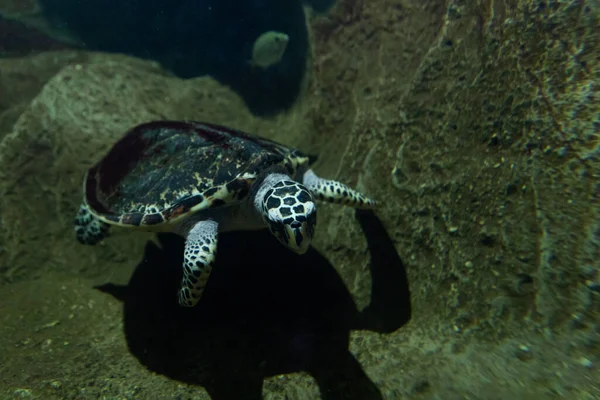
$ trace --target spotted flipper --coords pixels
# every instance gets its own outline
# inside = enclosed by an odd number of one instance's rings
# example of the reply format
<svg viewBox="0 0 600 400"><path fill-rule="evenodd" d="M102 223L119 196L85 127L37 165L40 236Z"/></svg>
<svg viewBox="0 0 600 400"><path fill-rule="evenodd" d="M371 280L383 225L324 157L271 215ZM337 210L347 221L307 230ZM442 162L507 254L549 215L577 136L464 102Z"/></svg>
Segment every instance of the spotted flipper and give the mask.
<svg viewBox="0 0 600 400"><path fill-rule="evenodd" d="M89 210L86 204L81 204L79 211L74 221L74 227L77 239L80 243L90 245L95 245L106 237L109 232L109 225L97 219Z"/></svg>
<svg viewBox="0 0 600 400"><path fill-rule="evenodd" d="M349 206L360 209L370 209L376 206L377 202L369 198L357 191L349 187L342 183L333 180L329 180L318 177L310 168L303 176L303 183L312 193L317 199L330 202Z"/></svg>
<svg viewBox="0 0 600 400"><path fill-rule="evenodd" d="M178 301L180 306L185 307L193 307L197 304L201 297L210 275L216 258L218 225L215 221L207 220L198 222L190 231L187 236L184 253L183 271L183 275L178 295Z"/></svg>

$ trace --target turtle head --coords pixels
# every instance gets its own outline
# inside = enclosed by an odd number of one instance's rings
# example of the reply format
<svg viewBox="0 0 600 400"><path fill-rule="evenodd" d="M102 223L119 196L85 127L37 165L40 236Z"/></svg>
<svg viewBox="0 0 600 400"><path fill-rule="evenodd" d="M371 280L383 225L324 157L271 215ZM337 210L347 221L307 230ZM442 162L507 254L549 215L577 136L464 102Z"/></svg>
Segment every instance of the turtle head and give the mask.
<svg viewBox="0 0 600 400"><path fill-rule="evenodd" d="M293 251L299 254L306 253L313 237L316 225L316 208L313 197L306 187L301 184L290 179L286 174L271 174L266 177L257 194L256 201L257 209L262 213L263 219L271 232L280 242Z"/></svg>

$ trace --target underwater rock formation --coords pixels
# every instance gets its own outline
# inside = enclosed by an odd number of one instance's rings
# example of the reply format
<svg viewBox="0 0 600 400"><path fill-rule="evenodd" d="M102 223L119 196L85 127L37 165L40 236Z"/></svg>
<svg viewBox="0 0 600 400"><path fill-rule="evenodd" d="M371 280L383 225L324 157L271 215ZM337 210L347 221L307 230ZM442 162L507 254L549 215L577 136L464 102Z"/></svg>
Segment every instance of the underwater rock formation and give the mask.
<svg viewBox="0 0 600 400"><path fill-rule="evenodd" d="M88 59L88 54L73 52L47 52L23 58L0 59L0 138L11 131L14 123L37 95L50 78L66 66L73 63L78 63Z"/></svg>
<svg viewBox="0 0 600 400"><path fill-rule="evenodd" d="M120 302L91 288L95 284L129 282L135 264L146 265L145 240L136 235L116 238L95 249L79 247L73 238L71 222L80 200L82 172L133 124L155 118L204 119L254 132L320 155L316 172L347 182L383 202L377 212L407 270L412 306L412 321L395 332L385 334L361 330L347 332L347 348L375 389L370 398L466 398L487 399L563 397L593 399L598 381L600 248L600 165L599 112L600 55L598 7L591 1L373 1L339 0L327 15L307 15L312 65L307 73L308 90L288 112L267 120L253 115L239 96L208 77L184 81L147 62L116 55L99 54L61 69L22 112L0 144L0 209L2 213L0 269L2 276L0 337L5 338L0 387L11 392L28 389L37 397L99 396L144 397L151 390L156 396L209 398L201 388L150 375L126 349ZM360 311L371 304L373 255L353 211L322 204L314 248L337 272ZM317 398L318 378L301 373L266 378L262 389L265 399ZM346 396L353 376L320 393L324 399ZM241 352L250 351L233 340L219 345ZM301 336L296 346L310 346L310 337ZM141 300L139 317L151 314ZM285 315L285 307L278 304L277 312ZM63 359L72 367L62 369Z"/></svg>

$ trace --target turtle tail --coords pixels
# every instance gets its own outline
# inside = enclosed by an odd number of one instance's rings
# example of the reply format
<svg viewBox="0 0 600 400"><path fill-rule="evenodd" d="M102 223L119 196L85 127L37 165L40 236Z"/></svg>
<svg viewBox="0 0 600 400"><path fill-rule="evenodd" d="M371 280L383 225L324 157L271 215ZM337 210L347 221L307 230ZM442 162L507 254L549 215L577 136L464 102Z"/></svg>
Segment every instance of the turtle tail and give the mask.
<svg viewBox="0 0 600 400"><path fill-rule="evenodd" d="M74 227L77 239L81 244L94 245L103 240L108 235L109 225L101 221L91 212L86 204L81 204L79 211L74 221Z"/></svg>

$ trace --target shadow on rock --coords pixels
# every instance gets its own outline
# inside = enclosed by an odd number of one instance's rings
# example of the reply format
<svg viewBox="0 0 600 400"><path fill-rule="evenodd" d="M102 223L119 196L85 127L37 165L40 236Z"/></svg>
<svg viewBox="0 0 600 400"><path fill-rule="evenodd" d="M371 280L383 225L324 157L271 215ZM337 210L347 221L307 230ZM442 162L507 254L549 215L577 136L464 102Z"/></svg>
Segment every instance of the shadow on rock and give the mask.
<svg viewBox="0 0 600 400"><path fill-rule="evenodd" d="M98 288L124 301L124 323L127 342L132 353L151 370L177 380L204 386L214 400L231 399L261 399L264 377L306 370L317 380L323 399L382 399L381 393L369 379L348 349L349 332L353 329L366 329L391 333L410 319L410 303L404 268L382 226L373 214L361 212L357 216L368 237L372 259L373 289L371 306L359 313L351 296L332 265L313 248L301 256L292 253L275 241L267 231L224 234L220 238L218 260L202 301L194 309L182 309L176 303L176 293L181 273L184 240L171 234L159 234L160 248L150 241L147 245L144 259L136 269L128 286L104 285Z"/></svg>

